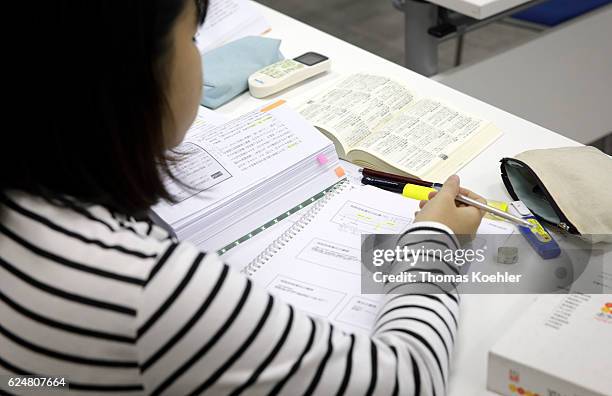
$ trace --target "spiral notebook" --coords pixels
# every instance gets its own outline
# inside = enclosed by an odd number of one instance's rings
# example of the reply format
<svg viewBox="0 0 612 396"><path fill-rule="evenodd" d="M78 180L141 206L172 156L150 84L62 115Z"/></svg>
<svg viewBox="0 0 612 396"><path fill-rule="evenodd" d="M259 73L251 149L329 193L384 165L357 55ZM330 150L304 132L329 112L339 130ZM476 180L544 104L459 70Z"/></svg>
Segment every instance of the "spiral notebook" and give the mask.
<svg viewBox="0 0 612 396"><path fill-rule="evenodd" d="M260 286L266 288L269 292L308 314L325 318L344 330L367 333L372 329L383 295L361 293L361 234L401 234L414 222L414 214L418 209L418 202L371 186L361 185L345 178L328 190L289 226L264 248L259 244L259 254L241 270ZM516 232L516 227L508 222L484 218L478 231L482 235L502 234L508 237Z"/></svg>
<svg viewBox="0 0 612 396"><path fill-rule="evenodd" d="M418 202L369 186L357 186L344 179L328 191L297 220L242 270L258 284L276 296L309 314L325 318L347 331L368 332L374 322L381 295L361 295L361 234L383 233L396 234L405 231L413 221L413 214L418 208Z"/></svg>

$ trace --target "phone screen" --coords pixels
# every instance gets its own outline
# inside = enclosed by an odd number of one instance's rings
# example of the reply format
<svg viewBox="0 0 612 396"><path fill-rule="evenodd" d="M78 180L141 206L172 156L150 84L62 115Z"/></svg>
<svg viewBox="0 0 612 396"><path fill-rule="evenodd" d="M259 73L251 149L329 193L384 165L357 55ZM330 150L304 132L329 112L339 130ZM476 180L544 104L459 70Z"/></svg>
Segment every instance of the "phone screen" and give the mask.
<svg viewBox="0 0 612 396"><path fill-rule="evenodd" d="M328 57L319 54L314 52L308 52L306 53L293 59L294 60L303 64L307 66L311 66L319 63L324 61L328 59Z"/></svg>

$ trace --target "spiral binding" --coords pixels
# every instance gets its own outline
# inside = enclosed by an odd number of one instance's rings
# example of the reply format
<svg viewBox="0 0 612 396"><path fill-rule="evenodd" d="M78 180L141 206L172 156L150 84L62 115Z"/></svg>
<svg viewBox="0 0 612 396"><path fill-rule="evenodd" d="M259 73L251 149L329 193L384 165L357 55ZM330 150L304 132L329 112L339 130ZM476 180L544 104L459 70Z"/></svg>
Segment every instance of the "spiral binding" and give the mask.
<svg viewBox="0 0 612 396"><path fill-rule="evenodd" d="M300 232L311 222L325 205L333 198L346 190L350 187L350 183L347 178L339 182L326 193L324 197L320 198L300 219L282 234L254 259L241 270L241 272L251 277L276 254L283 248Z"/></svg>

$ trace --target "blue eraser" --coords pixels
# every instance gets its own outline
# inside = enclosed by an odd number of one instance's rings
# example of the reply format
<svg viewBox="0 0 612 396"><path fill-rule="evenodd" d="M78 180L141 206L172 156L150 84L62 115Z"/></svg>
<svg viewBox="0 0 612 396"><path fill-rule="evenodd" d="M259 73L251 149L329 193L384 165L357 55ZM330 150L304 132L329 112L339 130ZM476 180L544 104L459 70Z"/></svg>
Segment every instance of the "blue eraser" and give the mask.
<svg viewBox="0 0 612 396"><path fill-rule="evenodd" d="M532 228L523 226L519 226L519 230L521 233L527 240L530 244L543 259L550 259L558 257L561 252L559 245L540 223L533 217L525 217L523 218L535 226Z"/></svg>

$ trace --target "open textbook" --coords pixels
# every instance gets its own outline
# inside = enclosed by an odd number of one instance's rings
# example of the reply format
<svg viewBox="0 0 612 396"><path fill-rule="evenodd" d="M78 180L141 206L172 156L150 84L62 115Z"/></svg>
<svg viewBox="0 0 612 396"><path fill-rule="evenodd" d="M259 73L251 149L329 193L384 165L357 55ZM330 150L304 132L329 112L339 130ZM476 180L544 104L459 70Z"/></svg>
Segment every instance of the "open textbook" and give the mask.
<svg viewBox="0 0 612 396"><path fill-rule="evenodd" d="M461 112L435 99L424 97L406 86L387 77L364 74L353 74L306 102L297 110L333 141L340 157L359 165L393 173L398 173L435 181L443 181L487 147L501 135L501 131L491 123Z"/></svg>
<svg viewBox="0 0 612 396"><path fill-rule="evenodd" d="M197 45L202 53L209 51L228 42L247 36L255 36L260 35L270 30L270 26L267 20L258 11L249 0L210 0L205 21L202 27L198 30L197 41Z"/></svg>
<svg viewBox="0 0 612 396"><path fill-rule="evenodd" d="M339 169L338 157L331 142L281 100L270 105L256 109L228 122L209 110L200 108L197 118L184 140L175 150L180 157L171 167L173 174L181 181L186 184L188 188L168 178L165 185L176 202L161 202L153 208L158 217L171 227L181 240L190 240L203 250L216 251L239 239L247 233L254 233L269 221L287 213L338 182L344 176Z"/></svg>

